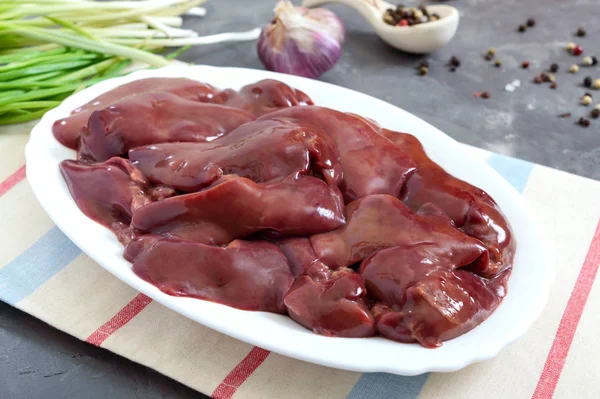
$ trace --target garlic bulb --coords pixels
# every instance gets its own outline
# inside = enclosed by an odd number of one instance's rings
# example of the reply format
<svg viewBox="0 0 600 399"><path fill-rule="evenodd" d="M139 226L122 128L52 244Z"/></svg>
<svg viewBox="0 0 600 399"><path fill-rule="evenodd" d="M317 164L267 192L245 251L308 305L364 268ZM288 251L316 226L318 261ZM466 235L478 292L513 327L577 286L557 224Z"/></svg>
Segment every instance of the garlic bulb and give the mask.
<svg viewBox="0 0 600 399"><path fill-rule="evenodd" d="M295 7L288 1L280 1L275 9L275 17L271 24L264 27L258 40L257 47L258 56L267 69L274 71L312 78L316 78L333 67L341 55L341 49L344 38L344 28L342 23L334 13L325 9L308 9L300 7Z"/></svg>

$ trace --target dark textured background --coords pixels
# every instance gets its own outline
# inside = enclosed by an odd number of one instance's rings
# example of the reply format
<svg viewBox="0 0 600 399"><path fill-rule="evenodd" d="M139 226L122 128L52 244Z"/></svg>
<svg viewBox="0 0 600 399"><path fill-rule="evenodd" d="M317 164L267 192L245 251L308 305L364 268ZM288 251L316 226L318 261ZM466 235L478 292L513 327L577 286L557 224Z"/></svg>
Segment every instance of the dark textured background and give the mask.
<svg viewBox="0 0 600 399"><path fill-rule="evenodd" d="M428 57L419 57L400 53L381 42L353 10L338 6L329 6L344 20L348 33L341 61L322 80L360 91L393 103L423 118L459 141L600 180L600 118L587 129L574 125L576 119L590 110L577 104L585 91L580 83L586 74L600 79L600 66L582 69L575 76L566 72L570 64L581 60L567 54L563 47L571 40L584 45L586 55L600 54L600 5L597 0L562 1L558 0L457 0L448 2L461 10L461 21L457 35L447 47ZM152 371L106 351L80 342L0 302L0 398L192 398L203 397L196 392ZM201 34L250 29L271 20L274 0L211 0L206 6L209 12L207 18L188 20L187 26L196 28ZM253 43L238 43L195 48L182 56L182 60L201 64L261 68ZM530 79L555 61L561 68L557 75L558 90L550 90L548 85L534 85ZM493 45L504 65L499 70L481 56ZM418 77L413 68L423 59L428 59L431 66L429 75ZM536 17L537 25L522 35L515 29L529 17ZM453 74L443 66L453 54L462 61L461 67ZM518 78L523 83L514 93L504 92L504 85ZM589 33L586 38L575 38L573 32L583 24ZM485 100L471 96L474 91L489 91L493 98ZM572 119L559 119L557 115L563 112L573 112ZM523 60L532 64L528 70L518 68ZM600 103L600 91L594 91L595 103Z"/></svg>

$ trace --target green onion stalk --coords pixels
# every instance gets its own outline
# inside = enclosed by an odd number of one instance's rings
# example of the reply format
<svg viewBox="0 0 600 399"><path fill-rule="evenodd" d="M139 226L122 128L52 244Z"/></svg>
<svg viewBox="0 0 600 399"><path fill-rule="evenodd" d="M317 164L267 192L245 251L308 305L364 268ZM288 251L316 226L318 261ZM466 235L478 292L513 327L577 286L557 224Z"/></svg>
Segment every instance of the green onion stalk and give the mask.
<svg viewBox="0 0 600 399"><path fill-rule="evenodd" d="M223 33L200 37L195 31L183 28L183 15L204 16L206 11L199 7L206 0L154 0L132 1L58 0L3 0L0 6L0 125L22 123L39 118L47 111L59 105L63 99L80 90L103 80L123 75L133 66L150 68L163 67L192 46L231 41L255 40L260 33L258 28L247 32ZM167 49L176 47L174 52Z"/></svg>

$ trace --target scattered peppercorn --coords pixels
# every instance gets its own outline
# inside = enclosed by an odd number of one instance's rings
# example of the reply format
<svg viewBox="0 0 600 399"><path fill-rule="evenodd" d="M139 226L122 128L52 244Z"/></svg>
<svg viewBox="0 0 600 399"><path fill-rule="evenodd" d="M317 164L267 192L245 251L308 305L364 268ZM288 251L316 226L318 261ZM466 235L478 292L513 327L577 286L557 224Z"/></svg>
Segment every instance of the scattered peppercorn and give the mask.
<svg viewBox="0 0 600 399"><path fill-rule="evenodd" d="M487 61L491 61L493 58L493 56L489 54L486 54L484 57L485 60Z"/></svg>
<svg viewBox="0 0 600 399"><path fill-rule="evenodd" d="M562 113L564 114L560 114L559 117L562 118L567 118L571 117L571 113Z"/></svg>
<svg viewBox="0 0 600 399"><path fill-rule="evenodd" d="M550 86L551 89L556 89L557 87L557 85L554 81Z"/></svg>
<svg viewBox="0 0 600 399"><path fill-rule="evenodd" d="M596 109L599 111L600 111L600 104L598 104L593 108Z"/></svg>
<svg viewBox="0 0 600 399"><path fill-rule="evenodd" d="M522 32L521 33L526 31L527 28L526 25L520 25L518 28L518 32Z"/></svg>
<svg viewBox="0 0 600 399"><path fill-rule="evenodd" d="M592 88L596 89L600 89L600 79L595 79L592 84Z"/></svg>
<svg viewBox="0 0 600 399"><path fill-rule="evenodd" d="M577 73L579 71L579 67L575 64L574 64L569 68L569 72L572 73Z"/></svg>
<svg viewBox="0 0 600 399"><path fill-rule="evenodd" d="M530 27L534 27L536 24L536 20L533 18L529 18L526 22L527 26Z"/></svg>
<svg viewBox="0 0 600 399"><path fill-rule="evenodd" d="M592 118L597 119L600 115L600 109L595 108L591 111L590 115Z"/></svg>
<svg viewBox="0 0 600 399"><path fill-rule="evenodd" d="M496 53L496 49L494 47L490 47L487 52L488 55L494 56Z"/></svg>
<svg viewBox="0 0 600 399"><path fill-rule="evenodd" d="M492 98L491 97L491 95L487 92L482 92L481 94L481 98L486 99Z"/></svg>
<svg viewBox="0 0 600 399"><path fill-rule="evenodd" d="M586 76L583 81L583 85L588 88L590 88L592 86L592 82L593 82L591 77L590 76Z"/></svg>
<svg viewBox="0 0 600 399"><path fill-rule="evenodd" d="M499 59L495 60L494 66L498 68L501 67L502 63L501 60L497 60Z"/></svg>
<svg viewBox="0 0 600 399"><path fill-rule="evenodd" d="M537 84L539 84L543 82L549 82L553 83L555 82L555 78L553 74L550 73L548 74L541 72L538 76L534 77L533 82Z"/></svg>
<svg viewBox="0 0 600 399"><path fill-rule="evenodd" d="M427 75L428 71L428 68L425 66L420 66L419 70L419 74L422 75L420 76Z"/></svg>
<svg viewBox="0 0 600 399"><path fill-rule="evenodd" d="M598 60L596 56L593 56L591 57L592 61L592 66L594 66L598 64Z"/></svg>
<svg viewBox="0 0 600 399"><path fill-rule="evenodd" d="M587 66L591 66L593 63L592 57L588 56L587 56L582 59L582 65Z"/></svg>
<svg viewBox="0 0 600 399"><path fill-rule="evenodd" d="M581 117L578 122L579 125L583 127L588 127L590 125L590 121L589 120L582 117Z"/></svg>
<svg viewBox="0 0 600 399"><path fill-rule="evenodd" d="M582 37L586 36L586 31L583 27L579 27L576 33L576 34L578 37Z"/></svg>
<svg viewBox="0 0 600 399"><path fill-rule="evenodd" d="M592 101L592 97L588 96L589 95L584 95L581 100L581 104L585 106L586 106L590 105Z"/></svg>
<svg viewBox="0 0 600 399"><path fill-rule="evenodd" d="M453 67L453 66L449 68L450 73L451 72L455 72L456 71L456 67Z"/></svg>
<svg viewBox="0 0 600 399"><path fill-rule="evenodd" d="M582 54L583 52L583 47L580 45L578 45L573 48L572 53L574 56L578 56Z"/></svg>
<svg viewBox="0 0 600 399"><path fill-rule="evenodd" d="M527 69L529 67L530 63L528 61L524 61L521 65L521 66L523 69Z"/></svg>
<svg viewBox="0 0 600 399"><path fill-rule="evenodd" d="M456 56L452 56L448 62L448 66L457 68L458 67L461 65L461 62Z"/></svg>
<svg viewBox="0 0 600 399"><path fill-rule="evenodd" d="M557 63L553 63L550 67L550 71L554 73L556 73L559 69L559 65Z"/></svg>
<svg viewBox="0 0 600 399"><path fill-rule="evenodd" d="M576 46L576 44L572 42L571 42L569 43L568 43L566 48L569 52L573 51L573 50Z"/></svg>

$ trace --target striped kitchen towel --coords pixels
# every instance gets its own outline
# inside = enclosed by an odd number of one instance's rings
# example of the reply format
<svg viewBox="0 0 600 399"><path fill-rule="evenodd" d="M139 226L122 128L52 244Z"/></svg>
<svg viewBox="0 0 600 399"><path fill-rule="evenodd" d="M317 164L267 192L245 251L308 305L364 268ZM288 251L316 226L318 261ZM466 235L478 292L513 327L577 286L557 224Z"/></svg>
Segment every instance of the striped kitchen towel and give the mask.
<svg viewBox="0 0 600 399"><path fill-rule="evenodd" d="M358 373L327 368L284 357L230 338L189 320L136 292L89 259L56 227L41 209L26 180L23 151L28 137L28 126L0 128L0 299L80 339L109 350L152 368L199 391L217 398L425 398L600 398L600 285L595 280L600 262L600 182L583 178L511 158L473 149L473 156L482 157L520 191L554 243L558 283L554 284L548 304L542 316L525 336L509 346L496 358L450 374L434 373L411 377L405 377L382 373Z"/></svg>

